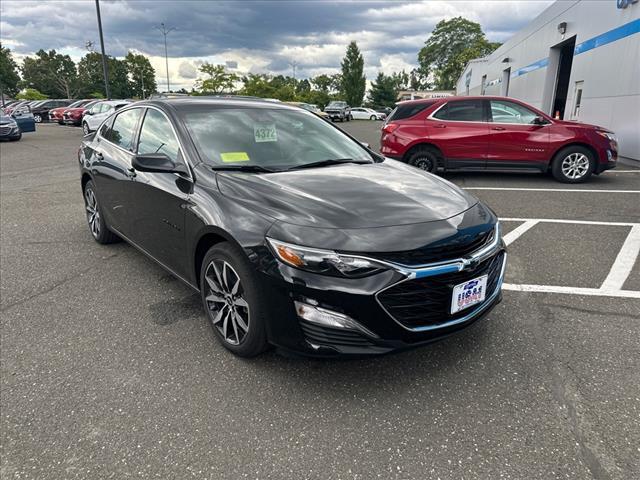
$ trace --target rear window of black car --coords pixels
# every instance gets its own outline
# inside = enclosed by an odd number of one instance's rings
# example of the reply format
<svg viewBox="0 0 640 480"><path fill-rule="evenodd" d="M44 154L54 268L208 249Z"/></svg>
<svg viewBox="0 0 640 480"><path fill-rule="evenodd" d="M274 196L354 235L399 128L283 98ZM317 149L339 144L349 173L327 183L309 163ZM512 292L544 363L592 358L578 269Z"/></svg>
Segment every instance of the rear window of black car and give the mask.
<svg viewBox="0 0 640 480"><path fill-rule="evenodd" d="M414 116L419 113L423 111L434 104L436 102L425 102L423 103L401 105L403 104L398 105L394 111L390 115L388 121L406 119Z"/></svg>

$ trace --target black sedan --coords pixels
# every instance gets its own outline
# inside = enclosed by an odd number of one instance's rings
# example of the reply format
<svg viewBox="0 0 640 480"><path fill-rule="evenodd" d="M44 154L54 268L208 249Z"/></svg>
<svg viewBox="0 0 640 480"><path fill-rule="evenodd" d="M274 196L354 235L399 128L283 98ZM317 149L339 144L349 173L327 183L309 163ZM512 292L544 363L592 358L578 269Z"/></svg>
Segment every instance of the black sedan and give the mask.
<svg viewBox="0 0 640 480"><path fill-rule="evenodd" d="M336 127L303 110L282 104L244 99L183 98L136 102L111 115L95 133L85 137L78 155L89 230L100 244L125 239L200 293L203 305L217 337L226 348L241 356L253 356L273 345L285 350L312 355L365 354L383 353L435 341L475 323L500 301L506 256L497 218L487 206L449 182L396 161L379 156Z"/></svg>

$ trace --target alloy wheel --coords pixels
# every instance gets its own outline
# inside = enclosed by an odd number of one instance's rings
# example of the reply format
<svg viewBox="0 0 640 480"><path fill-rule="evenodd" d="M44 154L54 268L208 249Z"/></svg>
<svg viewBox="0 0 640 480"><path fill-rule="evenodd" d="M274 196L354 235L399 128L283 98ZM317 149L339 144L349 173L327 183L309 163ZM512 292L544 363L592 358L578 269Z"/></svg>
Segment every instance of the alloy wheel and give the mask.
<svg viewBox="0 0 640 480"><path fill-rule="evenodd" d="M100 212L98 206L97 199L95 193L92 188L85 188L85 203L87 219L92 235L96 238L98 238L100 234Z"/></svg>
<svg viewBox="0 0 640 480"><path fill-rule="evenodd" d="M412 163L416 167L424 171L431 172L433 169L433 162L431 158L427 156L422 156L415 158Z"/></svg>
<svg viewBox="0 0 640 480"><path fill-rule="evenodd" d="M564 176L572 180L576 180L582 178L588 172L590 164L588 158L585 154L576 152L577 153L571 153L562 160L561 169Z"/></svg>
<svg viewBox="0 0 640 480"><path fill-rule="evenodd" d="M90 132L90 130L87 123L83 123L83 131L85 135L88 135Z"/></svg>
<svg viewBox="0 0 640 480"><path fill-rule="evenodd" d="M39 114L35 114L37 115L34 115L34 120L36 123L40 123L42 122L42 118Z"/></svg>
<svg viewBox="0 0 640 480"><path fill-rule="evenodd" d="M249 305L244 297L245 293L239 276L233 267L226 261L219 259L214 259L209 264L205 272L205 278L207 285L205 301L210 311L212 322L214 326L226 342L232 345L238 345L243 342L250 328L249 319Z"/></svg>

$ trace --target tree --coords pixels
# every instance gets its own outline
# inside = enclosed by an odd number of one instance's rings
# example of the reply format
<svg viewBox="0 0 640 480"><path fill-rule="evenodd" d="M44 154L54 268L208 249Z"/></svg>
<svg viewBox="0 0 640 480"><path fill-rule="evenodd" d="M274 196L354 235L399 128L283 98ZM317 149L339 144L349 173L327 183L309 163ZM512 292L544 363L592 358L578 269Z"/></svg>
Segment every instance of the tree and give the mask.
<svg viewBox="0 0 640 480"><path fill-rule="evenodd" d="M80 86L79 91L80 96L85 98L89 97L94 98L96 93L100 93L101 96L106 96L102 66L102 54L95 52L89 52L82 58L78 64L78 82ZM132 89L128 75L127 65L124 60L119 60L107 55L110 91L112 98L127 98L132 96Z"/></svg>
<svg viewBox="0 0 640 480"><path fill-rule="evenodd" d="M133 96L126 63L124 60L119 60L111 56L107 56L108 60L110 93L112 98L120 99L129 98Z"/></svg>
<svg viewBox="0 0 640 480"><path fill-rule="evenodd" d="M196 82L196 89L202 94L218 94L226 92L224 91L231 92L234 90L235 82L239 80L239 76L232 72L228 72L224 65L215 65L205 62L199 68L200 72L208 75L208 78L202 79L199 78Z"/></svg>
<svg viewBox="0 0 640 480"><path fill-rule="evenodd" d="M132 52L128 52L124 59L129 79L129 88L131 96L139 98L145 98L150 94L156 92L157 88L155 77L155 71L148 58L143 55L135 54Z"/></svg>
<svg viewBox="0 0 640 480"><path fill-rule="evenodd" d="M89 52L78 62L78 74L79 84L81 85L80 92L80 96L86 98L95 98L92 94L100 93L101 97L105 97L104 82L102 68L102 54L95 52Z"/></svg>
<svg viewBox="0 0 640 480"><path fill-rule="evenodd" d="M433 75L436 88L446 90L455 89L455 84L465 66L461 62L472 53L462 54L466 50L471 48L475 55L483 56L492 52L499 44L488 42L479 24L460 17L456 17L449 20L443 20L438 23L418 55L419 69L420 76L427 79Z"/></svg>
<svg viewBox="0 0 640 480"><path fill-rule="evenodd" d="M17 94L16 99L23 100L43 100L49 98L37 90L32 88L27 88L21 92Z"/></svg>
<svg viewBox="0 0 640 480"><path fill-rule="evenodd" d="M428 79L428 73L419 68L411 70L410 74L409 85L410 90L418 91L427 90L431 88L431 84Z"/></svg>
<svg viewBox="0 0 640 480"><path fill-rule="evenodd" d="M4 95L16 95L19 89L18 84L20 80L18 73L18 67L13 57L9 48L4 48L0 43L0 89Z"/></svg>
<svg viewBox="0 0 640 480"><path fill-rule="evenodd" d="M78 88L76 66L69 55L62 55L53 50L47 52L41 49L37 51L34 57L26 57L23 62L22 69L22 74L23 80L20 84L26 88L33 88L40 91L49 97L73 98L76 96Z"/></svg>
<svg viewBox="0 0 640 480"><path fill-rule="evenodd" d="M381 107L393 107L397 99L398 87L397 80L392 76L386 76L383 72L379 72L374 82L372 82L371 89L369 93L369 100L372 106Z"/></svg>
<svg viewBox="0 0 640 480"><path fill-rule="evenodd" d="M355 41L352 41L347 48L346 54L341 63L342 71L341 88L341 92L344 96L346 102L351 106L360 106L363 100L366 87L366 78L363 73L364 67L364 59Z"/></svg>

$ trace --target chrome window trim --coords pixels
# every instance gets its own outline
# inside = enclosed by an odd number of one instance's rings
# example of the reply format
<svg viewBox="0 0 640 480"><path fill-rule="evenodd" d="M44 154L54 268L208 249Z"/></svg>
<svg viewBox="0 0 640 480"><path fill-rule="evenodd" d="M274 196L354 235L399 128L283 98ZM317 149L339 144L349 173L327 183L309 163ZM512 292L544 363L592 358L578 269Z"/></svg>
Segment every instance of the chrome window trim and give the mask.
<svg viewBox="0 0 640 480"><path fill-rule="evenodd" d="M97 137L115 147L131 155L136 155L139 142L139 137L146 114L146 109L153 109L161 113L171 126L172 132L180 147L181 156L187 168L189 180L193 183L194 179L192 173L193 166L186 156L184 147L177 133L173 124L165 112L155 106L149 105L138 105L134 103L130 103L116 111L103 120L96 131ZM132 150L128 150L112 142L101 135L100 130L103 124L112 116L121 114L123 112L134 109L137 108L143 110L140 124L136 131L135 141L136 140L135 148ZM174 172L176 176L182 177L184 176Z"/></svg>
<svg viewBox="0 0 640 480"><path fill-rule="evenodd" d="M378 295L389 289L414 278L408 277L381 290L375 294L376 301L383 310L389 317L404 329L413 332L420 332L431 331L449 327L471 320L474 317L479 315L490 306L500 293L504 279L504 275L506 267L507 254L504 250L501 269L497 284L494 290L488 298L485 298L484 302L473 309L466 315L458 319L453 320L440 324L411 328L404 325L399 321L387 310L379 299Z"/></svg>
<svg viewBox="0 0 640 480"><path fill-rule="evenodd" d="M437 122L460 123L469 123L489 125L507 125L511 126L515 125L524 126L530 126L545 127L554 123L550 118L543 117L548 123L541 125L531 123L527 124L521 123L507 123L488 121L471 121L449 120L445 120L433 117L439 110L449 103L453 102L447 102L442 104L427 117L427 120L431 120ZM491 101L490 98L486 100Z"/></svg>
<svg viewBox="0 0 640 480"><path fill-rule="evenodd" d="M116 111L102 121L96 131L98 138L107 143L129 154L136 154L131 150L127 149L117 144L102 136L100 132L103 126L111 117L116 115ZM132 110L133 108L129 109L123 110L122 109L117 111L117 115L127 110ZM143 108L139 106L134 107L142 110ZM138 135L136 130L136 135L134 138ZM115 124L115 117L114 122Z"/></svg>

